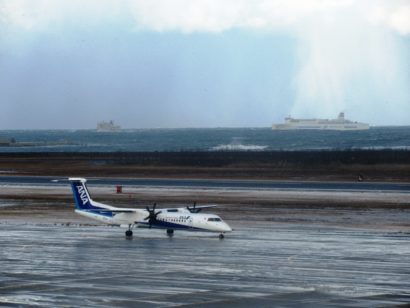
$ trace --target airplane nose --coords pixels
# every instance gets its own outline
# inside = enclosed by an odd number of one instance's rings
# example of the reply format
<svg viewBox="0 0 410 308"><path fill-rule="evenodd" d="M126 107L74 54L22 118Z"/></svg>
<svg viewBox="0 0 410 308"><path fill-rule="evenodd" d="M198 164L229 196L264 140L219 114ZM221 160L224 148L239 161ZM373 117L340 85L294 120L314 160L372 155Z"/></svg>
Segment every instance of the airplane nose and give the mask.
<svg viewBox="0 0 410 308"><path fill-rule="evenodd" d="M224 232L231 232L232 230L232 229L229 225L225 223L224 228Z"/></svg>

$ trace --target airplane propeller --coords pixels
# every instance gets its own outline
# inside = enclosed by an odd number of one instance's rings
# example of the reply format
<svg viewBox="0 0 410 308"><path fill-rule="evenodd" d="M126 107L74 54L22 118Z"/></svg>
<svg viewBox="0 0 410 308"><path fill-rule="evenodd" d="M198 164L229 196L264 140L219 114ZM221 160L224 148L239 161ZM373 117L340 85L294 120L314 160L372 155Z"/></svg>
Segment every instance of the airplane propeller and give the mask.
<svg viewBox="0 0 410 308"><path fill-rule="evenodd" d="M155 202L153 205L153 207L151 210L147 205L146 209L149 213L149 215L143 220L148 220L149 226L149 228L151 228L153 224L157 221L157 217L162 211L155 212L156 204Z"/></svg>
<svg viewBox="0 0 410 308"><path fill-rule="evenodd" d="M197 213L201 211L201 210L199 207L197 210L196 206L196 202L194 202L192 207L188 206L186 208L192 213Z"/></svg>

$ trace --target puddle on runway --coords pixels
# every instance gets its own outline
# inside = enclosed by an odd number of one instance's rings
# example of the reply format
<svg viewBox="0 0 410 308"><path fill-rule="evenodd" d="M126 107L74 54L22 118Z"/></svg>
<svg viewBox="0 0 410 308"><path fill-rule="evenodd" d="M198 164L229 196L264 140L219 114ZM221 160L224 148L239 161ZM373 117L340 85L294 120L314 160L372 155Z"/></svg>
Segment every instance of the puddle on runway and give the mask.
<svg viewBox="0 0 410 308"><path fill-rule="evenodd" d="M87 307L98 306L132 306L163 307L188 304L205 307L229 306L236 307L280 305L286 307L310 306L315 307L341 306L358 307L390 306L410 302L410 235L383 232L300 225L290 225L260 224L255 227L237 228L223 240L219 240L215 234L176 232L172 239L167 238L164 231L136 229L132 240L125 240L122 229L101 226L87 227L72 226L0 224L0 305L36 305L51 307L67 305Z"/></svg>

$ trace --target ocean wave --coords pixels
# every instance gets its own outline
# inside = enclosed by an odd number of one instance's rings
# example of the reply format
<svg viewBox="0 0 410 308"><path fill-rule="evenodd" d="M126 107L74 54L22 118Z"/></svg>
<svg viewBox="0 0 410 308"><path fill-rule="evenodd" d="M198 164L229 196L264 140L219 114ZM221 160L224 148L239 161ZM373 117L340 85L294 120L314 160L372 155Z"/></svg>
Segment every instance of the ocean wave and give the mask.
<svg viewBox="0 0 410 308"><path fill-rule="evenodd" d="M42 130L10 131L0 130L0 139L16 139L16 144L0 146L0 153L23 152L117 152L208 151L307 151L336 150L354 150L358 149L379 150L389 149L396 150L410 150L410 127L389 127L387 128L372 128L366 131L346 132L318 131L273 131L269 128L232 128L198 129L140 129L112 134L103 134L90 130L68 131Z"/></svg>
<svg viewBox="0 0 410 308"><path fill-rule="evenodd" d="M410 146L406 146L402 145L404 146L372 146L356 147L352 147L352 149L357 150L355 149L364 150L410 150Z"/></svg>
<svg viewBox="0 0 410 308"><path fill-rule="evenodd" d="M220 144L222 145L215 146L210 149L212 151L262 151L268 148L268 146L264 145L252 145L234 144Z"/></svg>

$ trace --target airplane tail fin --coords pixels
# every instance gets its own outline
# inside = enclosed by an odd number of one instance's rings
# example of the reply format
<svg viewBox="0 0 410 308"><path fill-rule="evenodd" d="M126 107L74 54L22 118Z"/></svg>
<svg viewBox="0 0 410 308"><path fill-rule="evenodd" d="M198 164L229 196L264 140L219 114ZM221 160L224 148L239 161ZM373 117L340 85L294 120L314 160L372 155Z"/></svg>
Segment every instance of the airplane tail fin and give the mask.
<svg viewBox="0 0 410 308"><path fill-rule="evenodd" d="M69 178L68 180L70 181L74 197L76 209L85 210L100 209L100 207L94 205L94 203L92 199L91 198L85 183L86 183L86 179L82 178Z"/></svg>

